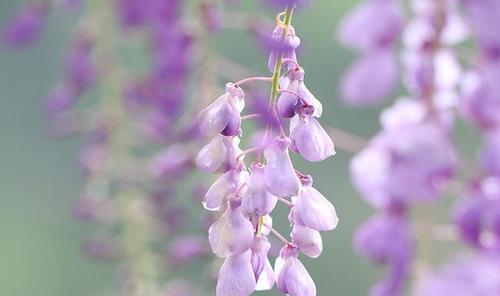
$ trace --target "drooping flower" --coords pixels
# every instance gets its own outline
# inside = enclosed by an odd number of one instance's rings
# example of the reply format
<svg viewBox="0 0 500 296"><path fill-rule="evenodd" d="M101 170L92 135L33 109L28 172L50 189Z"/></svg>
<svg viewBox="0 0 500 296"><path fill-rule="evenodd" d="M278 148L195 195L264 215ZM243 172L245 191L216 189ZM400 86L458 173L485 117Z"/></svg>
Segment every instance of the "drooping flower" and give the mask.
<svg viewBox="0 0 500 296"><path fill-rule="evenodd" d="M283 29L278 25L274 30L271 38L268 43L268 45L271 51L268 62L268 68L271 73L274 72L275 67L278 56L282 55L282 58L289 59L293 61L297 61L296 53L295 51L300 45L300 38L295 34L295 30L292 25L288 28L284 39L282 41Z"/></svg>
<svg viewBox="0 0 500 296"><path fill-rule="evenodd" d="M214 182L205 195L203 200L203 204L206 209L213 211L218 211L221 206L229 195L237 191L246 181L248 177L248 173L245 169L241 168L237 168L237 169L229 171L222 175Z"/></svg>
<svg viewBox="0 0 500 296"><path fill-rule="evenodd" d="M344 103L355 106L372 105L378 104L386 98L396 86L398 75L398 60L393 52L393 49L383 49L375 50L361 57L352 65L343 78L340 86L342 95L342 99Z"/></svg>
<svg viewBox="0 0 500 296"><path fill-rule="evenodd" d="M267 187L270 192L276 196L281 197L288 197L296 195L299 192L300 184L290 159L288 151L291 141L287 138L279 136L275 138L271 144L266 148L264 152L267 164L264 171Z"/></svg>
<svg viewBox="0 0 500 296"><path fill-rule="evenodd" d="M292 246L285 246L281 252L280 257L276 258L275 271L277 278L277 285L280 291L285 294L291 296L316 296L316 287L314 282L304 266L298 258L298 250Z"/></svg>
<svg viewBox="0 0 500 296"><path fill-rule="evenodd" d="M219 172L224 173L236 167L237 163L236 158L242 151L238 146L240 141L238 137L227 137L222 135L218 135L209 142L209 143L201 149L196 158L196 164L201 170L209 172Z"/></svg>
<svg viewBox="0 0 500 296"><path fill-rule="evenodd" d="M365 0L344 17L339 26L338 33L338 39L344 45L362 52L371 51L372 49L390 46L396 41L402 29L404 22L403 12L397 0Z"/></svg>
<svg viewBox="0 0 500 296"><path fill-rule="evenodd" d="M314 111L314 107L310 106L299 108L299 120L298 122L291 131L290 137L291 141L291 148L296 152L302 155L306 160L314 162L322 161L331 156L335 155L335 151L334 144L330 137L317 120L313 117Z"/></svg>
<svg viewBox="0 0 500 296"><path fill-rule="evenodd" d="M469 244L480 249L497 249L500 236L500 180L496 177L487 177L472 185L467 196L458 202L454 211L454 219L462 239Z"/></svg>
<svg viewBox="0 0 500 296"><path fill-rule="evenodd" d="M494 296L500 294L500 260L497 254L485 253L471 255L456 259L451 263L437 270L427 272L421 280L417 283L416 296L422 296L461 295L465 296L474 295Z"/></svg>
<svg viewBox="0 0 500 296"><path fill-rule="evenodd" d="M230 201L225 213L211 226L208 232L209 234L209 240L213 253L220 257L225 257L239 255L248 250L252 245L254 234L254 227L250 221L243 216L239 202L234 201Z"/></svg>
<svg viewBox="0 0 500 296"><path fill-rule="evenodd" d="M268 255L271 245L265 236L259 237L255 237L251 248L252 252L251 258L251 262L254 272L256 280L256 290L259 291L270 290L274 285L275 281L275 277L273 269L269 260Z"/></svg>
<svg viewBox="0 0 500 296"><path fill-rule="evenodd" d="M245 214L249 216L264 216L268 214L273 210L276 205L277 201L277 197L267 190L266 184L265 171L265 167L259 164L254 164L251 169L251 173L248 182L248 186L243 197L242 202L242 209Z"/></svg>
<svg viewBox="0 0 500 296"><path fill-rule="evenodd" d="M226 94L220 97L213 103L199 113L199 126L202 132L206 135L215 135L220 133L226 136L233 136L240 132L241 118L240 114L244 107L244 93L239 87L229 82L226 86Z"/></svg>
<svg viewBox="0 0 500 296"><path fill-rule="evenodd" d="M316 258L320 256L322 252L323 246L321 235L318 231L313 229L296 223L293 227L291 235L293 242L297 247L299 251L308 256L312 258Z"/></svg>
<svg viewBox="0 0 500 296"><path fill-rule="evenodd" d="M404 22L404 15L398 0L366 0L357 6L341 21L338 32L338 38L342 44L361 52L361 58L352 65L341 81L340 90L342 100L349 105L359 106L379 104L390 94L397 84L398 72L398 65L394 46L402 30Z"/></svg>
<svg viewBox="0 0 500 296"><path fill-rule="evenodd" d="M312 187L312 177L306 176L301 178L302 185L302 189L300 193L294 201L294 205L293 212L296 223L303 225L315 230L322 231L329 231L335 229L339 221L334 207L319 191Z"/></svg>
<svg viewBox="0 0 500 296"><path fill-rule="evenodd" d="M425 114L420 112L421 108L420 103L405 100L401 100L383 114L381 118L384 128L370 143L365 149L354 158L351 164L351 172L354 184L366 200L375 206L382 207L394 199L411 202L433 200L443 188L444 184L453 176L456 168L456 156L449 135L439 124L423 122Z"/></svg>
<svg viewBox="0 0 500 296"><path fill-rule="evenodd" d="M251 251L249 250L241 254L227 257L219 272L216 290L216 296L250 296L255 289L256 285L256 280L250 259L251 257Z"/></svg>

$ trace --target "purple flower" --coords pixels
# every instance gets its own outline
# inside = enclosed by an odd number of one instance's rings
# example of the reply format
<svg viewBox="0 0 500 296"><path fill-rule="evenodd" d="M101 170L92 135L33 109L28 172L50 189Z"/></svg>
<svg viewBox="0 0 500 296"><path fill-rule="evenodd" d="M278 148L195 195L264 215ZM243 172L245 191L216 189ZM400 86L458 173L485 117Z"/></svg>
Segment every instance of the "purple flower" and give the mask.
<svg viewBox="0 0 500 296"><path fill-rule="evenodd" d="M85 32L79 34L71 46L65 60L65 78L70 85L79 93L88 88L96 81L97 71L92 59L92 54L94 46L94 40Z"/></svg>
<svg viewBox="0 0 500 296"><path fill-rule="evenodd" d="M298 122L291 131L290 137L292 150L302 155L307 160L313 162L322 161L331 156L336 154L333 141L317 120L313 117L314 109L311 105L306 107L301 107L299 110Z"/></svg>
<svg viewBox="0 0 500 296"><path fill-rule="evenodd" d="M418 284L416 296L434 296L449 295L464 296L475 295L494 296L500 294L500 260L497 255L488 253L484 254L480 254L482 253L456 259L450 264L438 270L428 272Z"/></svg>
<svg viewBox="0 0 500 296"><path fill-rule="evenodd" d="M403 215L386 212L371 218L361 226L357 231L354 238L354 247L359 253L372 261L383 263L390 263L407 258L408 260L411 255L413 243L411 239L409 226L407 218Z"/></svg>
<svg viewBox="0 0 500 296"><path fill-rule="evenodd" d="M248 172L242 168L237 168L239 169L231 170L222 175L214 182L205 195L203 200L203 204L206 209L212 211L218 211L225 203L226 198L228 198L230 194L235 192L245 183L248 178Z"/></svg>
<svg viewBox="0 0 500 296"><path fill-rule="evenodd" d="M288 151L291 142L290 139L283 137L276 137L270 145L265 149L264 153L267 165L264 170L267 188L273 195L280 197L288 197L296 195L299 192L300 184L290 159Z"/></svg>
<svg viewBox="0 0 500 296"><path fill-rule="evenodd" d="M239 133L241 122L241 118L240 114L244 107L244 94L242 89L229 82L226 86L226 93L220 97L213 103L201 111L198 116L198 120L200 129L205 135L213 135L220 133L226 136L233 136Z"/></svg>
<svg viewBox="0 0 500 296"><path fill-rule="evenodd" d="M425 118L424 110L420 103L409 100L401 100L392 107L384 112L381 117L384 130L378 134L362 152L355 156L351 163L351 174L356 187L367 201L377 207L383 207L395 199L407 202L427 201L435 199L442 189L444 184L453 176L456 168L456 157L447 130L437 123L421 121Z"/></svg>
<svg viewBox="0 0 500 296"><path fill-rule="evenodd" d="M175 144L168 147L161 152L156 156L153 159L150 166L150 171L153 176L158 179L164 179L177 178L183 176L192 166L192 156L190 152L186 149L185 145L179 144Z"/></svg>
<svg viewBox="0 0 500 296"><path fill-rule="evenodd" d="M339 221L334 206L318 191L312 187L312 177L306 176L301 178L302 186L302 190L294 201L294 206L293 210L294 214L294 222L308 227L315 230L322 231L329 231L335 229Z"/></svg>
<svg viewBox="0 0 500 296"><path fill-rule="evenodd" d="M148 18L151 7L151 0L116 0L116 6L121 25L127 29L131 28L135 28L144 24Z"/></svg>
<svg viewBox="0 0 500 296"><path fill-rule="evenodd" d="M454 213L454 220L457 226L462 239L473 246L483 249L493 249L497 250L499 246L498 242L500 238L500 179L493 177L488 177L473 185L467 197L463 199L456 205ZM483 235L489 233L490 235Z"/></svg>
<svg viewBox="0 0 500 296"><path fill-rule="evenodd" d="M207 248L205 239L197 236L185 236L174 239L169 245L169 254L170 259L174 264L178 266L183 265L187 263L197 257L207 255Z"/></svg>
<svg viewBox="0 0 500 296"><path fill-rule="evenodd" d="M497 58L500 50L500 37L494 28L498 27L500 24L500 3L495 0L461 0L464 7L470 23L474 31L485 54Z"/></svg>
<svg viewBox="0 0 500 296"><path fill-rule="evenodd" d="M316 258L320 256L322 252L323 246L321 235L318 231L302 225L298 224L294 224L291 235L293 242L297 247L299 251L308 256L312 258Z"/></svg>
<svg viewBox="0 0 500 296"><path fill-rule="evenodd" d="M275 272L277 276L277 285L280 291L285 294L291 296L316 296L316 287L314 282L305 268L298 258L298 250L297 250L290 246L285 246L280 255L276 260L275 267ZM286 250L291 248L293 250Z"/></svg>
<svg viewBox="0 0 500 296"><path fill-rule="evenodd" d="M500 129L498 130L494 130L490 131L484 135L485 138L483 146L480 157L482 166L485 171L489 174L497 176L500 176Z"/></svg>
<svg viewBox="0 0 500 296"><path fill-rule="evenodd" d="M208 232L209 234L209 240L213 253L220 257L225 257L239 255L246 251L251 247L254 235L254 227L251 222L242 215L241 208L237 201L229 201L230 206L226 210L226 211L210 228Z"/></svg>
<svg viewBox="0 0 500 296"><path fill-rule="evenodd" d="M464 99L462 102L462 109L465 116L473 121L481 127L486 129L500 126L500 119L497 112L500 108L500 85L498 82L500 78L500 62L493 62L487 64L475 74L472 74L468 76L464 86Z"/></svg>
<svg viewBox="0 0 500 296"><path fill-rule="evenodd" d="M340 87L342 99L346 104L356 106L362 106L378 104L385 100L390 94L396 85L398 78L398 62L392 48L386 49L386 48L375 50L368 52L352 65L343 78Z"/></svg>
<svg viewBox="0 0 500 296"><path fill-rule="evenodd" d="M3 34L4 39L7 44L13 47L19 47L27 45L35 41L39 36L45 24L45 20L48 10L46 2L41 0L39 1L34 1L29 3L20 9L17 14L13 16L5 26Z"/></svg>
<svg viewBox="0 0 500 296"><path fill-rule="evenodd" d="M395 43L404 25L404 17L402 9L397 0L365 0L354 9L344 18L340 24L338 32L338 38L344 45L363 52L372 50L377 48L381 48L391 46Z"/></svg>
<svg viewBox="0 0 500 296"><path fill-rule="evenodd" d="M268 68L271 73L273 72L278 58L281 54L283 59L289 59L293 61L297 61L296 53L295 51L300 45L300 38L295 34L295 30L292 25L289 27L283 41L282 37L283 33L283 28L277 26L274 30L272 34L271 40L267 41L267 45L270 49L270 54L268 62Z"/></svg>
<svg viewBox="0 0 500 296"><path fill-rule="evenodd" d="M268 255L271 245L267 239L263 236L259 238L255 237L251 249L252 250L251 261L255 276L257 284L255 290L259 291L270 290L274 285L275 281L275 277L273 269L269 260Z"/></svg>
<svg viewBox="0 0 500 296"><path fill-rule="evenodd" d="M241 254L227 257L219 272L216 290L216 296L250 296L255 289L256 285L256 281L251 262L251 251L249 250Z"/></svg>
<svg viewBox="0 0 500 296"><path fill-rule="evenodd" d="M63 84L58 84L46 98L46 110L51 114L59 113L68 109L73 106L78 99L78 95L75 90L67 85Z"/></svg>
<svg viewBox="0 0 500 296"><path fill-rule="evenodd" d="M197 167L204 171L211 172L219 172L224 173L232 169L236 168L237 163L236 158L243 151L238 147L240 140L238 137L226 137L222 135L218 135L209 142L209 143L201 149L196 158Z"/></svg>
<svg viewBox="0 0 500 296"><path fill-rule="evenodd" d="M292 111L296 112L300 106L307 105L314 107L313 116L317 118L321 117L323 110L322 104L309 90L304 83L305 71L301 68L296 68L289 70L286 76L285 76L280 79L280 88L288 92L283 92L278 101L277 107L279 112L284 115L287 115L282 117L290 117ZM286 101L279 103L283 98ZM295 97L296 102L292 101Z"/></svg>
<svg viewBox="0 0 500 296"><path fill-rule="evenodd" d="M267 190L266 183L265 170L264 166L255 163L252 167L250 177L248 181L248 186L245 194L242 199L242 209L244 214L250 216L264 216L268 214L273 210L277 203L277 197Z"/></svg>

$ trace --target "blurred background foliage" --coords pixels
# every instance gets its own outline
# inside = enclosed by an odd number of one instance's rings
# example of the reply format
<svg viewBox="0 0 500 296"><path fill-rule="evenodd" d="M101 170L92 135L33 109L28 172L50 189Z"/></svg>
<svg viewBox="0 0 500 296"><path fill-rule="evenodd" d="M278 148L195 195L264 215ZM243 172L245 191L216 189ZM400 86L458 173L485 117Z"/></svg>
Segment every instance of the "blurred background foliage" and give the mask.
<svg viewBox="0 0 500 296"><path fill-rule="evenodd" d="M117 278L113 262L99 262L88 259L81 252L81 243L93 226L79 223L72 218L70 210L73 201L80 193L84 185L83 175L76 163L79 151L84 139L76 137L55 140L48 132L48 122L43 110L43 99L58 79L62 56L77 16L55 10L51 15L43 36L34 46L18 52L0 47L0 248L0 295L25 296L60 296L114 295ZM318 260L304 259L305 264L316 282L319 295L366 295L369 288L376 280L380 271L356 255L352 249L352 235L357 226L370 215L371 210L359 197L350 185L348 167L350 153L339 150L336 156L318 164L306 163L298 158L294 159L300 170L314 175L316 187L336 205L341 222L335 231L324 233L324 253ZM355 4L354 0L341 1L314 1L305 9L297 13L293 23L302 41L299 59L306 72L308 86L323 103L326 113L323 117L323 124L350 132L368 138L378 130L378 114L381 108L350 109L340 104L337 95L337 81L354 56L335 42L335 29L339 18ZM220 55L262 73L266 71L267 60L247 30L228 28L219 33L213 44ZM260 5L260 1L243 0L243 6L237 10L265 19L273 20L275 12ZM4 24L8 17L20 4L21 0L1 0L0 5L0 24ZM286 213L283 209L275 214L275 221L282 221L276 228L286 230ZM194 278L199 277L198 266L194 265L180 270ZM473 133L461 126L462 139L468 139ZM201 204L193 204L192 215L203 211ZM274 292L255 295L278 295ZM207 290L206 295L213 295L212 290ZM448 213L441 213L445 220ZM232 77L236 80L243 77Z"/></svg>

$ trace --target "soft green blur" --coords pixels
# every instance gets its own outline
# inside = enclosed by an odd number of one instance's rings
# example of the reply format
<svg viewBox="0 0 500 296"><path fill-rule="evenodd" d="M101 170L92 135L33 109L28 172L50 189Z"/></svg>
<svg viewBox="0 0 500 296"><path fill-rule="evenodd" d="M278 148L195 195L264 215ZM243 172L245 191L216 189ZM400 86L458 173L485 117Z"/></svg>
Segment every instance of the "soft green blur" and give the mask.
<svg viewBox="0 0 500 296"><path fill-rule="evenodd" d="M47 119L43 111L43 98L58 79L62 53L76 17L59 11L52 13L43 37L35 46L19 52L13 52L0 47L0 289L0 296L55 296L112 295L117 282L116 270L112 264L92 261L82 256L79 245L93 227L81 224L73 220L69 211L72 201L79 195L84 185L84 178L76 163L83 138L55 139L48 134ZM335 231L324 233L324 253L318 260L307 259L303 260L318 285L318 295L365 295L369 287L379 276L375 269L352 251L352 236L356 226L369 216L371 210L351 188L348 173L349 153L339 150L336 156L318 164L306 163L295 158L301 170L311 173L315 178L315 186L335 204L341 220L339 227ZM377 109L349 109L339 103L336 92L336 86L341 73L353 57L348 51L339 47L334 38L335 27L340 17L353 5L354 1L314 1L306 10L298 12L293 23L303 43L299 61L306 70L308 87L322 100L326 111L322 123L366 137L378 130ZM228 30L220 35L215 43L219 51L230 59L262 72L266 70L267 60L246 32L239 30ZM0 24L4 23L7 17L19 4L19 0L1 0L0 5ZM243 5L249 12L272 18L273 14L253 5ZM274 220L286 221L286 213L280 211ZM279 295L274 293L255 293L261 295Z"/></svg>

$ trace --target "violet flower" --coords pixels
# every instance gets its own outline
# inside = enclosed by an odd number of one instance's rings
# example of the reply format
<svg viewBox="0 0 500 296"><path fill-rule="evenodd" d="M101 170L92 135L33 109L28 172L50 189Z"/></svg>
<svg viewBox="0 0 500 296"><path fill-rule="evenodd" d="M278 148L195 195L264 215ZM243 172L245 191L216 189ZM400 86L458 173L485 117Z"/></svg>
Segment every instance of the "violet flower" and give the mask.
<svg viewBox="0 0 500 296"><path fill-rule="evenodd" d="M346 104L358 106L379 104L391 93L397 84L398 72L398 66L394 46L403 27L404 16L398 0L366 0L357 6L341 21L338 31L338 38L342 44L358 51L363 55L347 72L341 82L340 88L342 99Z"/></svg>
<svg viewBox="0 0 500 296"><path fill-rule="evenodd" d="M251 77L226 85L226 92L198 114L198 125L202 133L210 138L208 143L199 153L196 161L201 170L223 173L212 185L204 196L203 206L210 211L225 211L209 229L209 239L212 250L218 257L227 257L220 270L216 290L218 296L250 295L255 290L270 290L276 281L281 292L291 296L316 296L316 285L298 258L299 251L315 259L322 253L323 243L319 231L333 230L339 222L334 207L319 191L312 187L312 178L295 170L290 157L289 150L299 153L309 161L320 161L335 154L333 142L318 121L323 111L321 102L309 91L304 82L304 71L299 65L295 51L300 44L300 40L289 23L284 24L278 15L276 28L271 36L266 36L259 30L262 44L270 50L269 65L273 77ZM245 96L241 85L253 81L271 81L272 87L270 102L253 104L255 114L241 115L245 108ZM292 225L291 242L272 227L272 212L279 201L290 208L289 218ZM238 145L245 132L240 131L241 121L256 118L265 125L265 129L255 134L252 148L240 151ZM279 238L285 245L273 271L270 265L268 256L271 246L267 237L270 233ZM288 6L284 13L286 22L290 21L294 6ZM290 137L286 136L283 120L290 118ZM245 161L252 154L256 154L255 160L248 170Z"/></svg>
<svg viewBox="0 0 500 296"><path fill-rule="evenodd" d="M40 35L45 25L45 21L48 11L48 7L46 1L42 0L36 0L20 8L20 9L9 21L5 26L3 33L3 40L9 45L13 47L19 47L27 45L34 42Z"/></svg>

